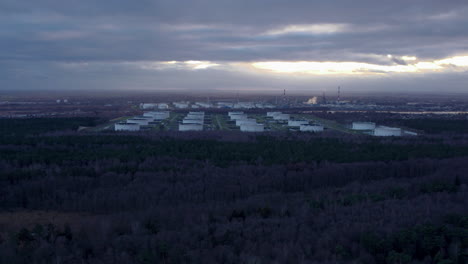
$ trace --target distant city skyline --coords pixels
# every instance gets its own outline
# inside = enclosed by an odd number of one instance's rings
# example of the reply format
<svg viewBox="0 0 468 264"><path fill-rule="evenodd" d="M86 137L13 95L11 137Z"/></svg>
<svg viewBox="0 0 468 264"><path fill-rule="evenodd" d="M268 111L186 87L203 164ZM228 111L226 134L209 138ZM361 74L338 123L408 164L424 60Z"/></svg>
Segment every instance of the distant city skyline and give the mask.
<svg viewBox="0 0 468 264"><path fill-rule="evenodd" d="M346 92L468 93L468 2L460 0L373 1L369 0L350 1L264 0L210 0L98 1L87 0L77 1L38 0L29 2L9 0L0 0L0 91L31 90L83 91L92 90L142 90L195 92L199 91L222 92L231 91L280 93L284 88L293 93L335 91L339 85Z"/></svg>

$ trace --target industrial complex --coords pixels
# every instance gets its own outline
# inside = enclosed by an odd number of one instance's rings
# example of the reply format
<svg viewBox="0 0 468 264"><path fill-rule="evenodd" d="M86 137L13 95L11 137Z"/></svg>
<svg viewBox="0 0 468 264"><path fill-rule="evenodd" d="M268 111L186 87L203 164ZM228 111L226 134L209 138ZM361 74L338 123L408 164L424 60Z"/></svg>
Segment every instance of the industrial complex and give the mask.
<svg viewBox="0 0 468 264"><path fill-rule="evenodd" d="M290 131L320 133L331 131L336 131L344 133L369 135L382 137L389 136L413 136L418 134L413 131L408 131L401 128L379 125L373 122L353 122L350 124L342 124L314 117L313 115L297 112L267 111L269 112L249 111L185 111L178 109L171 111L145 111L141 115L137 116L122 118L113 124L113 130L118 131L173 131L211 131L215 130L251 132Z"/></svg>

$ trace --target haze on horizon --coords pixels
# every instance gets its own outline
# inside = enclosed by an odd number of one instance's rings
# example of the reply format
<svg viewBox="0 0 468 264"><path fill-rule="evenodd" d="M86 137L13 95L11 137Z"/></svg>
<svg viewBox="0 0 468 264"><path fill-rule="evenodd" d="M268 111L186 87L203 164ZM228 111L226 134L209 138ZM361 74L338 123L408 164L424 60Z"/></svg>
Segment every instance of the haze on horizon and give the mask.
<svg viewBox="0 0 468 264"><path fill-rule="evenodd" d="M468 69L468 2L461 0L444 1L440 0L388 1L362 0L357 1L263 0L187 0L101 1L87 0L75 1L41 0L32 1L0 0L0 90L138 90L195 91L223 91L236 90L257 92L287 89L292 92L335 90L338 85L344 86L348 91L436 93L467 93Z"/></svg>

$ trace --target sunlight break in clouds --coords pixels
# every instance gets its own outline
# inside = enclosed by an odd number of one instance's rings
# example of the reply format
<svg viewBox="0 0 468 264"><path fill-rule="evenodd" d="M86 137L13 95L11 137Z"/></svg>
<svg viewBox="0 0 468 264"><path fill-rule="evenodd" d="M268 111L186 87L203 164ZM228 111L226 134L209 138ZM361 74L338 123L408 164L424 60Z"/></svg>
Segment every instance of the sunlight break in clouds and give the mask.
<svg viewBox="0 0 468 264"><path fill-rule="evenodd" d="M149 70L162 70L168 69L191 70L202 70L214 67L220 66L221 65L208 61L200 61L191 60L187 61L174 61L152 62L140 62L136 64L142 69Z"/></svg>
<svg viewBox="0 0 468 264"><path fill-rule="evenodd" d="M344 75L359 74L386 73L417 73L431 71L436 71L451 70L446 67L448 65L452 65L460 67L468 67L468 56L460 56L429 62L431 61L424 61L416 62L417 58L415 57L405 56L401 57L406 61L415 61L415 64L401 65L382 65L358 62L322 62L306 61L286 62L282 61L262 62L255 62L251 64L254 68L279 73L296 73L322 75L331 74L346 74ZM388 54L389 59L393 57Z"/></svg>
<svg viewBox="0 0 468 264"><path fill-rule="evenodd" d="M439 65L453 65L461 67L467 67L468 65L468 56L458 56L450 58L449 58L436 61L435 63Z"/></svg>
<svg viewBox="0 0 468 264"><path fill-rule="evenodd" d="M315 35L324 34L329 34L342 32L347 31L348 25L344 24L306 24L304 25L290 25L282 28L270 30L264 33L264 35L270 35L270 36L290 34L317 34Z"/></svg>

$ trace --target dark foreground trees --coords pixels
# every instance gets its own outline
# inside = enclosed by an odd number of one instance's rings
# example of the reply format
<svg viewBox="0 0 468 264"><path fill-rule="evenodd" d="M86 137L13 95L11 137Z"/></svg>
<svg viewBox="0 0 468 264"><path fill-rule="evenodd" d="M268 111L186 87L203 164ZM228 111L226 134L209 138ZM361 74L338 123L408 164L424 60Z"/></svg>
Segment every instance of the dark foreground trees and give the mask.
<svg viewBox="0 0 468 264"><path fill-rule="evenodd" d="M448 263L459 264L467 262L468 234L468 177L467 139L461 134L457 138L377 139L362 137L324 137L311 135L233 136L229 140L184 134L172 136L78 134L34 135L10 133L1 137L0 153L0 263Z"/></svg>

